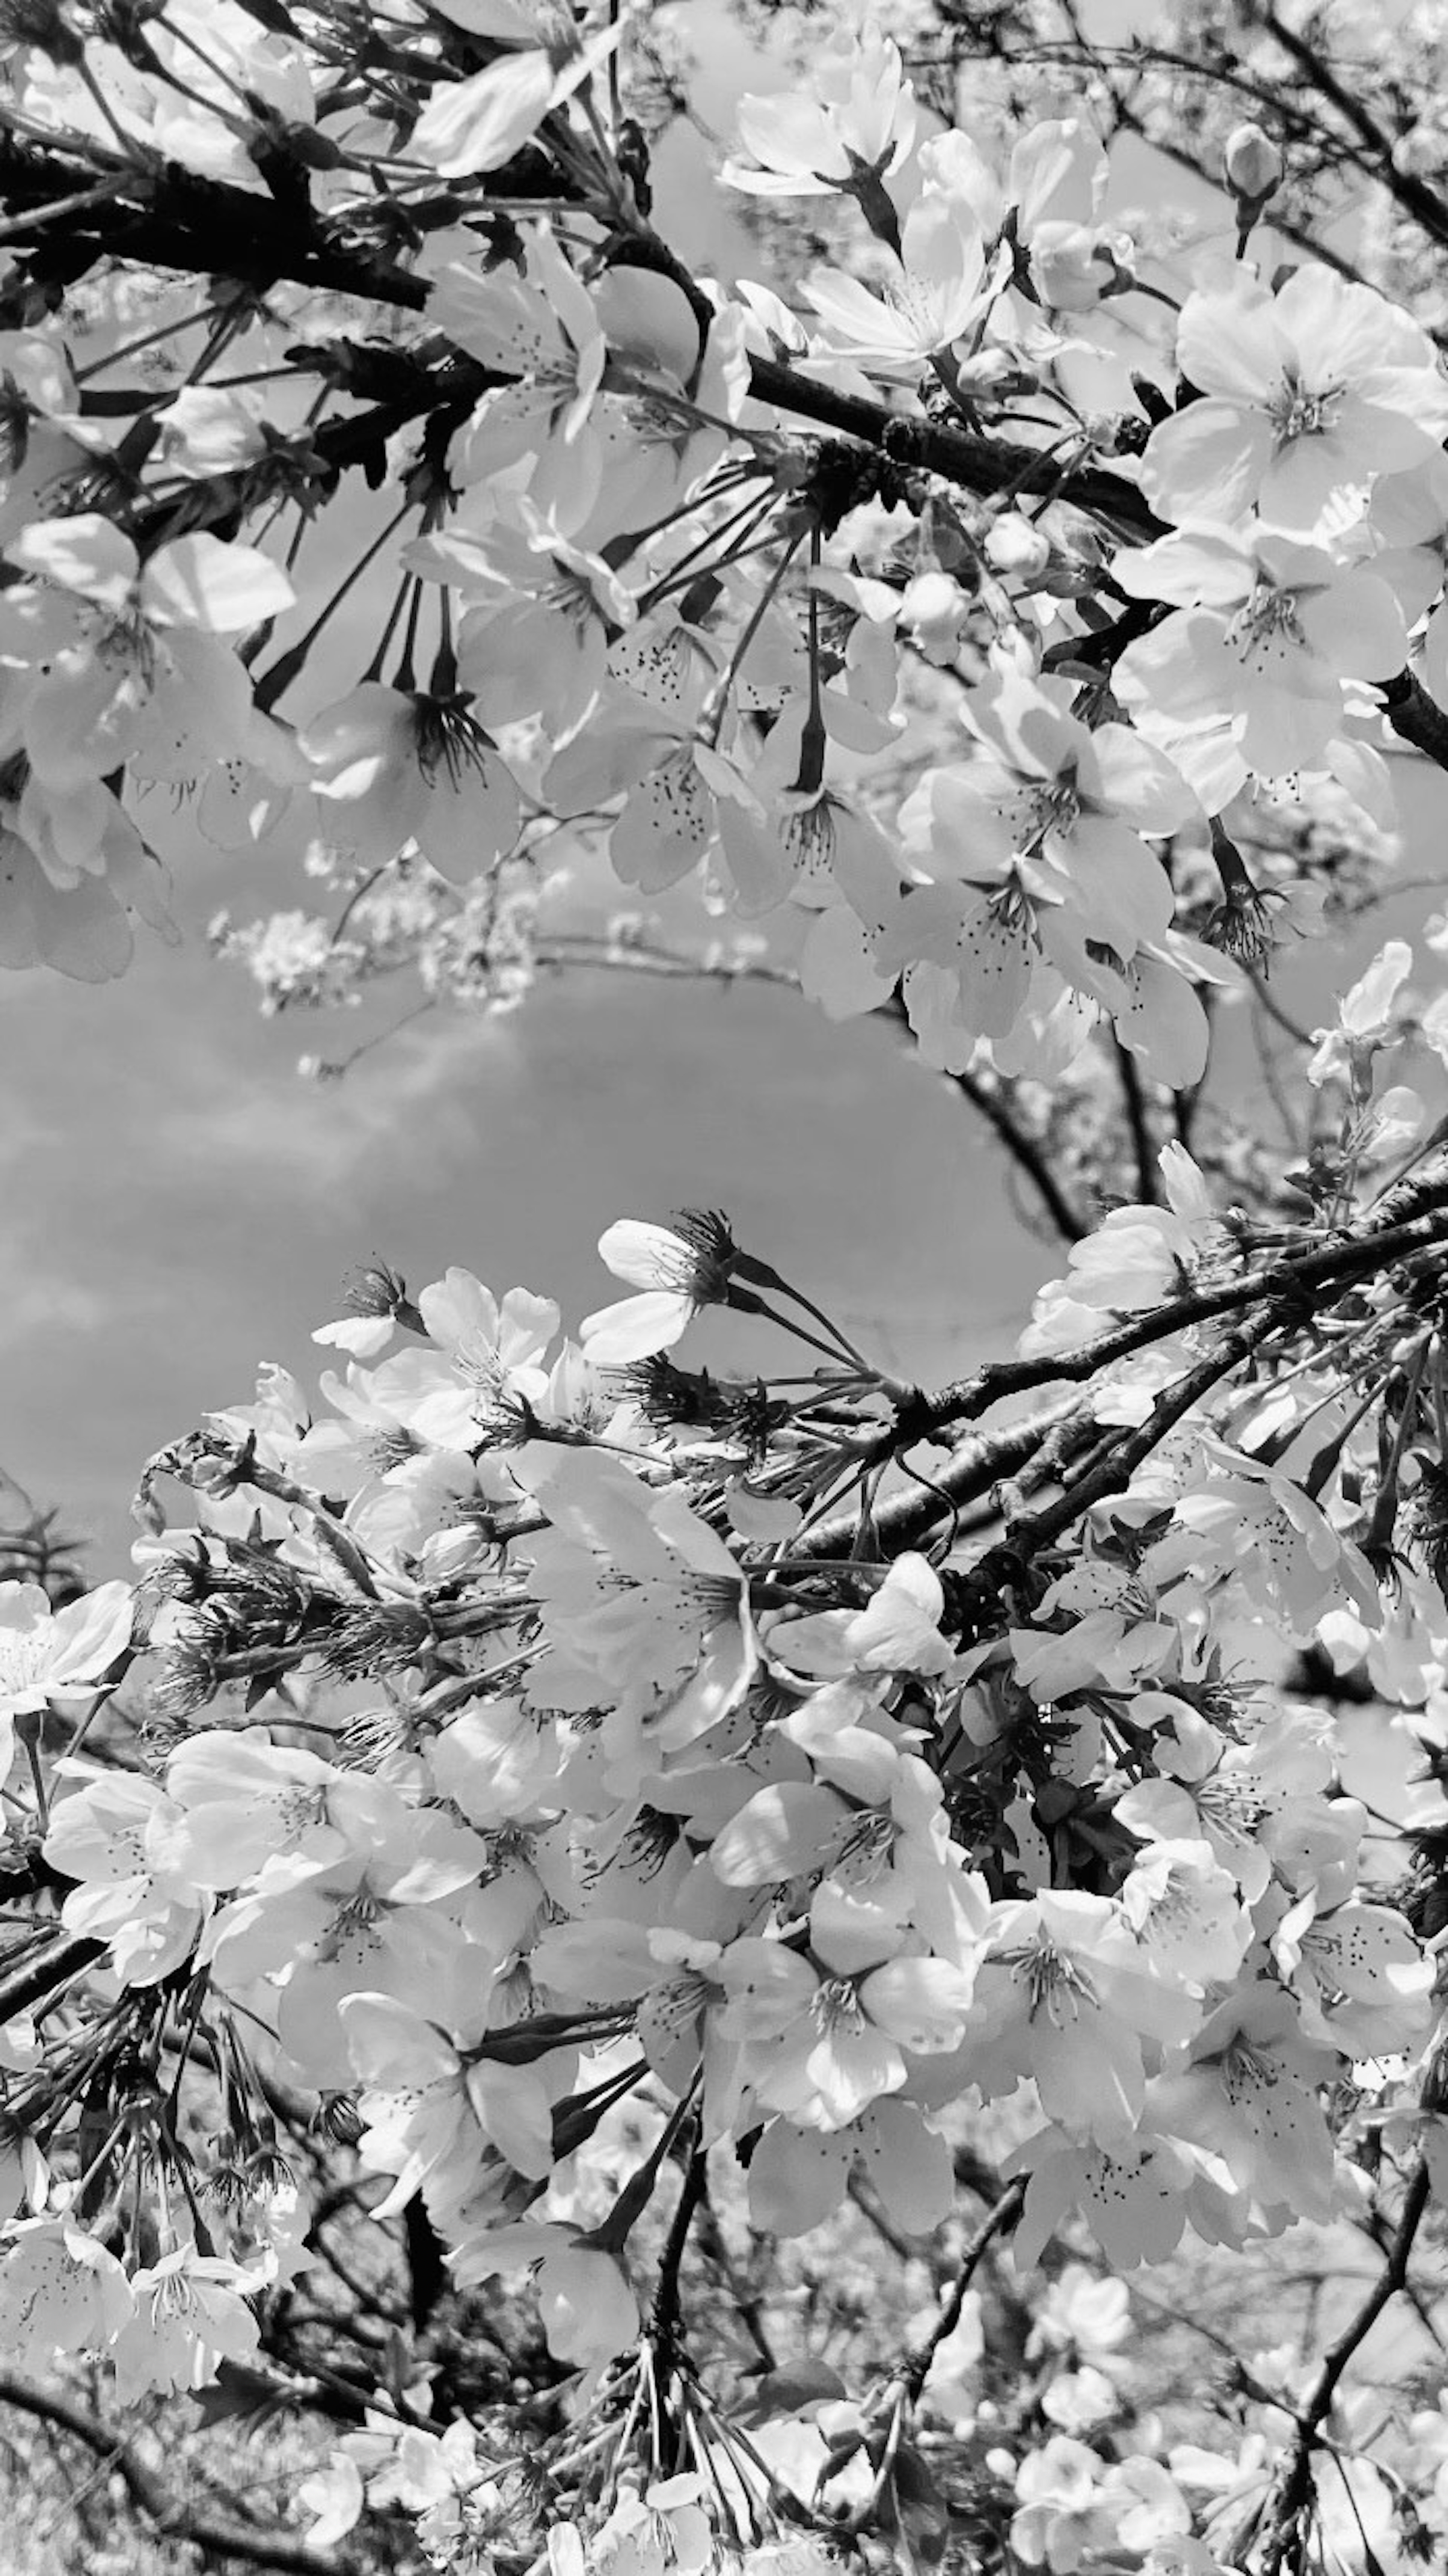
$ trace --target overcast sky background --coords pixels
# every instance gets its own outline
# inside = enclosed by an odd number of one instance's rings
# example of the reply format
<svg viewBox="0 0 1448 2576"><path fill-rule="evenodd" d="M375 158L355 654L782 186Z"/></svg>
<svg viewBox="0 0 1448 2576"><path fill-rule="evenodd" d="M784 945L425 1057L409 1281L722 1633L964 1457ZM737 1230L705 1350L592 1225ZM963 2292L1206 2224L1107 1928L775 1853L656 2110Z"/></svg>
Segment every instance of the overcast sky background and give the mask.
<svg viewBox="0 0 1448 2576"><path fill-rule="evenodd" d="M303 1048L343 1053L353 1025L259 1019L248 983L209 960L204 924L223 902L242 918L312 892L277 851L245 864L212 851L179 815L164 829L185 945L168 951L142 931L131 974L111 987L83 988L39 970L0 977L0 1465L90 1539L92 1580L126 1569L129 1497L144 1459L210 1408L247 1399L259 1360L283 1361L310 1383L327 1356L310 1346L310 1329L336 1312L343 1273L376 1254L393 1260L415 1288L458 1260L500 1293L516 1281L561 1299L567 1325L614 1293L593 1248L603 1227L621 1213L663 1218L683 1203L724 1206L743 1240L824 1303L893 1370L926 1378L959 1371L1010 1340L1034 1282L1061 1266L1015 1219L999 1154L958 1101L873 1023L835 1028L790 993L586 974L544 988L507 1019L429 1018L359 1064L340 1088L306 1085L294 1069ZM754 264L731 203L709 197L684 146L670 165L665 227L692 262L748 272ZM1417 876L1441 853L1448 781L1432 775L1411 791L1419 820L1405 873ZM1317 1017L1344 964L1314 955L1281 970L1282 999ZM751 80L746 50L731 34L714 61L705 113L727 125L730 96Z"/></svg>

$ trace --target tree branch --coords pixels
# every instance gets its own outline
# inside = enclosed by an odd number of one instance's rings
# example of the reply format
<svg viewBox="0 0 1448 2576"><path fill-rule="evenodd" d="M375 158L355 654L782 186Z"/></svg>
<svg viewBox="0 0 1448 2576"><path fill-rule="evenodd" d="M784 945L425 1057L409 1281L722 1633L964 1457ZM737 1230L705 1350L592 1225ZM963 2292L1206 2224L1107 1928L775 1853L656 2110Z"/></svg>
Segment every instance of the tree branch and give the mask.
<svg viewBox="0 0 1448 2576"><path fill-rule="evenodd" d="M1417 174L1397 167L1392 154L1392 140L1374 120L1358 91L1348 88L1333 72L1320 46L1283 23L1272 6L1262 8L1258 23L1290 58L1312 91L1334 108L1370 155L1375 175L1394 200L1438 247L1448 244L1448 203ZM1254 12L1249 8L1249 24Z"/></svg>
<svg viewBox="0 0 1448 2576"><path fill-rule="evenodd" d="M917 1438L954 1422L975 1419L1002 1398L1064 1380L1083 1382L1112 1364L1192 1326L1267 1300L1296 1304L1317 1288L1347 1285L1410 1254L1430 1249L1448 1238L1448 1163L1439 1157L1434 1178L1386 1194L1369 1225L1314 1252L1295 1255L1223 1286L1193 1291L1128 1322L1091 1337L1072 1350L1049 1353L1038 1359L987 1363L972 1376L921 1400L910 1421Z"/></svg>
<svg viewBox="0 0 1448 2576"><path fill-rule="evenodd" d="M1426 2163L1420 2160L1410 2183L1386 2264L1359 2308L1325 2356L1298 2420L1298 2429L1288 2469L1275 2508L1262 2565L1262 2576L1279 2576L1312 2494L1312 2457L1339 2384L1347 2366L1392 2298L1405 2287L1408 2263L1417 2234L1431 2200L1431 2187Z"/></svg>
<svg viewBox="0 0 1448 2576"><path fill-rule="evenodd" d="M954 2279L937 2319L902 2367L897 2381L908 2404L917 2403L937 2350L958 2325L967 2292L992 2242L1018 2217L1026 2196L1026 2180L1018 2178L1007 2185L987 2212L964 2249Z"/></svg>
<svg viewBox="0 0 1448 2576"><path fill-rule="evenodd" d="M1040 1144L1017 1122L1006 1100L968 1070L946 1077L991 1127L1008 1154L1035 1189L1055 1231L1065 1244L1075 1243L1089 1230L1087 1221L1063 1191Z"/></svg>
<svg viewBox="0 0 1448 2576"><path fill-rule="evenodd" d="M0 2370L0 2402L74 2437L123 2481L131 2500L159 2535L284 2576L348 2576L358 2563L353 2559L317 2550L283 2530L263 2528L209 2513L179 2500L139 2456L128 2439L59 2393L34 2387L9 2372Z"/></svg>
<svg viewBox="0 0 1448 2576"><path fill-rule="evenodd" d="M1136 1057L1117 1037L1114 1043L1136 1174L1139 1200L1146 1206L1161 1205L1161 1194L1156 1141L1151 1132L1145 1095Z"/></svg>
<svg viewBox="0 0 1448 2576"><path fill-rule="evenodd" d="M933 1470L928 1484L891 1497L873 1510L872 1523L882 1557L890 1558L911 1546L920 1535L950 1514L952 1509L980 1498L1026 1463L1053 1430L1077 1408L1074 1397L991 1434L966 1437L938 1470ZM832 1559L850 1551L858 1527L853 1509L830 1515L789 1545L794 1557Z"/></svg>
<svg viewBox="0 0 1448 2576"><path fill-rule="evenodd" d="M1404 671L1383 684L1384 706L1388 724L1402 738L1440 768L1448 770L1448 714L1438 706L1411 672Z"/></svg>

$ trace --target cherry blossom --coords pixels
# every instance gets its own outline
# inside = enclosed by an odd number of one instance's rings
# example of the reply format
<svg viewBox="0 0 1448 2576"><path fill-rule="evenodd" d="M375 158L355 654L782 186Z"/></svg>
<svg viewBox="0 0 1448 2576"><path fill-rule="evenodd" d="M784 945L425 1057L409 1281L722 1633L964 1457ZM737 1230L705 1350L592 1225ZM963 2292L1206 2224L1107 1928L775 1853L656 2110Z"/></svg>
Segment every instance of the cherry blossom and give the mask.
<svg viewBox="0 0 1448 2576"><path fill-rule="evenodd" d="M91 2234L63 2217L21 2220L7 2228L0 2254L0 2312L8 2347L22 2366L47 2366L57 2350L97 2353L105 2348L134 2314L134 2293L121 2262Z"/></svg>
<svg viewBox="0 0 1448 2576"><path fill-rule="evenodd" d="M311 768L313 790L321 803L325 836L365 861L386 862L412 844L451 882L460 883L506 854L518 837L522 808L513 775L463 698L399 691L376 682L360 684L347 698L317 714L300 739Z"/></svg>
<svg viewBox="0 0 1448 2576"><path fill-rule="evenodd" d="M969 1974L948 1961L908 1952L904 1930L883 1909L833 1889L827 1881L810 1908L810 1958L768 1940L747 1938L730 1945L720 1966L730 2001L725 2028L746 2042L749 2082L760 2101L788 2113L801 2125L833 2129L846 2125L877 2097L899 2090L906 2081L906 2050L920 2055L957 2046L972 1992Z"/></svg>
<svg viewBox="0 0 1448 2576"><path fill-rule="evenodd" d="M221 542L205 531L174 539L143 563L131 539L98 512L71 517L34 521L8 539L7 558L23 578L6 593L0 632L0 660L30 671L19 698L19 729L27 757L43 782L62 792L100 778L129 758L148 777L188 778L248 740L254 721L246 675L226 641L292 605L293 589L282 569L257 548Z"/></svg>
<svg viewBox="0 0 1448 2576"><path fill-rule="evenodd" d="M410 136L412 154L445 177L469 176L499 168L513 158L549 112L563 102L604 63L618 42L618 29L607 29L580 42L574 13L554 0L454 0L444 13L474 33L497 37L508 47L495 62L465 80L440 83L434 89Z"/></svg>
<svg viewBox="0 0 1448 2576"><path fill-rule="evenodd" d="M134 1613L129 1585L119 1581L107 1583L56 1612L47 1593L39 1584L8 1580L0 1584L0 1720L7 1722L19 1714L40 1712L53 1702L85 1696L102 1680L130 1643Z"/></svg>
<svg viewBox="0 0 1448 2576"><path fill-rule="evenodd" d="M723 1221L704 1212L680 1220L678 1230L621 1218L608 1228L599 1243L600 1258L615 1275L634 1284L643 1292L583 1318L583 1346L595 1364L616 1365L673 1347L698 1312L712 1303L730 1303L738 1252Z"/></svg>
<svg viewBox="0 0 1448 2576"><path fill-rule="evenodd" d="M820 50L813 65L812 96L795 90L772 96L747 95L736 111L738 134L758 167L730 159L722 172L727 184L761 196L859 195L867 214L878 214L884 180L908 158L915 136L917 116L911 84L903 78L900 54L894 42L873 23L858 33L845 33Z"/></svg>
<svg viewBox="0 0 1448 2576"><path fill-rule="evenodd" d="M999 88L1009 34L961 21L918 103L904 71L930 30L762 12L729 182L820 218L799 276L786 223L757 285L674 238L688 154L707 153L681 13L472 0L344 19L258 0L92 15L27 0L0 64L17 171L0 366L0 960L101 982L127 966L136 922L175 937L158 849L217 868L303 846L308 907L213 931L277 1011L360 1003L409 973L426 1001L499 1011L568 961L794 984L829 1016L888 1022L992 1129L1044 1234L1030 1325L980 1309L988 1229L966 1227L968 1283L890 1330L798 1290L712 1209L609 1225L599 1254L626 1291L566 1337L562 1305L454 1263L415 1294L378 1259L326 1324L318 1391L275 1362L142 1467L134 1577L76 1598L41 1523L14 1527L0 1613L7 1845L0 2322L27 2373L82 2354L130 2397L343 2394L357 2421L299 2501L323 2547L383 2511L391 2553L587 2576L821 2576L843 2545L920 2564L1003 2544L1022 2566L1210 2576L1227 2561L1432 2554L1439 2436L1390 2424L1358 2350L1389 2290L1413 2290L1444 2157L1439 2016L1448 1645L1441 928L1359 926L1404 896L1391 751L1443 764L1448 401L1417 233L1438 167L1424 19L1339 28L1247 29L1230 99L1200 48L1052 46L1049 118ZM1148 2382L1154 2266L1211 2247L1223 2268L1354 2217L1374 2272L1332 2349L1222 2354L1231 2446L1181 2443ZM406 2239L410 2280L354 2371L330 2370L332 2225L371 2291ZM1375 1689L1426 1768L1403 1812L1349 1793L1391 1719L1338 1719L1333 1693ZM1190 225L1126 201L1128 123L1206 176ZM1268 956L1326 931L1355 939L1308 1043ZM1287 1150L1251 1112L1240 1029L1261 1034ZM1342 201L1332 260L1313 253L1324 170ZM347 511L358 483L391 495L359 550ZM1180 2409L1211 2428L1211 2369Z"/></svg>
<svg viewBox="0 0 1448 2576"><path fill-rule="evenodd" d="M1319 2087L1336 2065L1333 2053L1306 2037L1291 1998L1265 1982L1240 1990L1203 2022L1183 2074L1158 2077L1151 2087L1151 2116L1164 2126L1220 2153L1238 2184L1265 2203L1285 2202L1293 2214L1326 2219L1333 2205L1333 2146L1320 2103Z"/></svg>
<svg viewBox="0 0 1448 2576"><path fill-rule="evenodd" d="M1377 474L1410 468L1436 447L1448 422L1448 395L1428 335L1373 290L1312 262L1294 269L1273 295L1249 270L1241 269L1228 287L1200 290L1183 307L1177 334L1177 364L1204 397L1153 431L1142 460L1142 486L1157 513L1180 524L1235 523L1254 505L1265 525L1311 540L1335 503L1364 495Z"/></svg>
<svg viewBox="0 0 1448 2576"><path fill-rule="evenodd" d="M87 1777L55 1806L45 1840L45 1851L72 1886L61 1910L71 1931L108 1941L117 1971L127 1981L148 1985L163 1977L190 1954L208 1907L184 1865L171 1856L170 1828L180 1812L155 1782L142 1775L104 1774Z"/></svg>
<svg viewBox="0 0 1448 2576"><path fill-rule="evenodd" d="M1210 784L1224 803L1250 773L1271 778L1321 764L1345 721L1344 681L1386 679L1406 660L1407 638L1402 612L1387 583L1367 567L1340 568L1326 551L1261 529L1242 536L1204 528L1176 534L1121 560L1121 578L1135 594L1188 602L1122 655L1116 681L1124 704L1163 731L1173 753L1190 762L1192 736L1224 717L1230 729L1232 760L1225 745L1216 756Z"/></svg>
<svg viewBox="0 0 1448 2576"><path fill-rule="evenodd" d="M911 208L903 227L898 274L885 277L879 296L846 275L823 269L813 270L803 289L832 343L845 349L867 370L886 375L912 375L978 331L1004 281L1000 267L988 271L980 236L963 228L947 198L926 194Z"/></svg>

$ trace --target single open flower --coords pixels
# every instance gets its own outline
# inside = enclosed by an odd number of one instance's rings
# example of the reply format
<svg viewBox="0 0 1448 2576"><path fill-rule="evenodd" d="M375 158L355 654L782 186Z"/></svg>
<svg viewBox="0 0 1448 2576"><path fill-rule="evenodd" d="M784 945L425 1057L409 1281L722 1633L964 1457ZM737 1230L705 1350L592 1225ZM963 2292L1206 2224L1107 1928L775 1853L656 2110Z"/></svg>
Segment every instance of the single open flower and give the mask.
<svg viewBox="0 0 1448 2576"><path fill-rule="evenodd" d="M695 1315L706 1305L752 1303L733 1287L731 1275L739 1256L724 1217L715 1211L685 1211L671 1229L636 1220L619 1220L606 1230L599 1243L600 1256L614 1275L636 1284L643 1293L619 1301L584 1318L581 1336L589 1360L600 1365L628 1364L676 1344Z"/></svg>
<svg viewBox="0 0 1448 2576"><path fill-rule="evenodd" d="M515 780L488 735L470 712L466 698L395 689L378 682L363 682L312 721L302 737L302 747L314 766L314 792L338 821L328 832L368 863L385 864L410 842L452 883L463 883L509 851L517 837L522 814Z"/></svg>
<svg viewBox="0 0 1448 2576"><path fill-rule="evenodd" d="M0 1720L43 1711L52 1700L81 1694L95 1687L131 1638L132 1595L125 1582L111 1581L54 1613L44 1588L31 1582L0 1582Z"/></svg>

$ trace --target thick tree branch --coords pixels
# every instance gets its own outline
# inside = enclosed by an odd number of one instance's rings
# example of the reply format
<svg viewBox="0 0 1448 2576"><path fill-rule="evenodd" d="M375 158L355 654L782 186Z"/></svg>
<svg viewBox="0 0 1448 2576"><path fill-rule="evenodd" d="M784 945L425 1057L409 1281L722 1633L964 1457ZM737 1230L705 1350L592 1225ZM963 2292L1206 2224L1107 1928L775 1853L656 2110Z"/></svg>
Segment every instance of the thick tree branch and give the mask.
<svg viewBox="0 0 1448 2576"><path fill-rule="evenodd" d="M55 1992L71 1978L106 1955L107 1943L84 1936L58 1935L41 1956L0 1985L0 2024L26 2011Z"/></svg>
<svg viewBox="0 0 1448 2576"><path fill-rule="evenodd" d="M1343 1286L1448 1240L1448 1165L1440 1156L1430 1178L1387 1193L1365 1225L1319 1249L1289 1257L1218 1287L1196 1290L1092 1337L1072 1350L1048 1353L1037 1359L988 1363L972 1376L921 1400L910 1419L914 1437L926 1437L954 1422L975 1419L1000 1399L1064 1380L1079 1382L1193 1325L1270 1300L1289 1310L1318 1289Z"/></svg>
<svg viewBox="0 0 1448 2576"><path fill-rule="evenodd" d="M944 1464L931 1471L929 1483L893 1496L876 1507L871 1519L882 1557L890 1558L912 1545L919 1536L957 1509L984 1496L1028 1462L1051 1432L1076 1409L1077 1399L1071 1398L986 1436L974 1435L963 1440ZM791 1557L833 1559L849 1552L857 1527L854 1511L844 1509L819 1522L790 1544Z"/></svg>
<svg viewBox="0 0 1448 2576"><path fill-rule="evenodd" d="M1158 1398L1145 1422L1113 1441L1104 1459L1067 1487L1054 1503L1008 1522L1005 1546L1012 1556L1030 1560L1052 1545L1094 1504L1125 1489L1138 1466L1142 1465L1173 1427L1223 1378L1240 1365L1273 1330L1279 1318L1270 1310L1234 1331Z"/></svg>
<svg viewBox="0 0 1448 2576"><path fill-rule="evenodd" d="M1166 532L1132 482L1110 471L1088 468L1063 471L1053 456L1012 442L982 437L889 410L884 404L819 384L774 360L751 359L751 389L755 396L798 418L810 420L880 451L899 466L927 472L982 498L1006 488L1032 494L1049 493L1145 541Z"/></svg>
<svg viewBox="0 0 1448 2576"><path fill-rule="evenodd" d="M1390 727L1403 739L1442 769L1448 769L1448 714L1438 706L1411 672L1404 671L1384 684L1385 713Z"/></svg>

